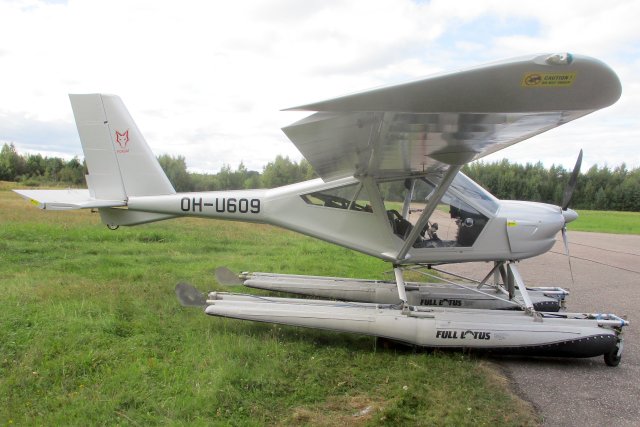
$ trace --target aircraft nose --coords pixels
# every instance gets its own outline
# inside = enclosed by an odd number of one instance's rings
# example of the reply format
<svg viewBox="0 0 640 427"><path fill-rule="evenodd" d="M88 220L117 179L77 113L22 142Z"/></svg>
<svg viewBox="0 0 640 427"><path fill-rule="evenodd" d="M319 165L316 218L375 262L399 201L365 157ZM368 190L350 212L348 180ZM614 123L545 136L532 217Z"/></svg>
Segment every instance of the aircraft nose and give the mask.
<svg viewBox="0 0 640 427"><path fill-rule="evenodd" d="M566 209L562 211L562 214L564 218L565 224L569 223L574 220L578 218L578 216L577 212L571 209Z"/></svg>

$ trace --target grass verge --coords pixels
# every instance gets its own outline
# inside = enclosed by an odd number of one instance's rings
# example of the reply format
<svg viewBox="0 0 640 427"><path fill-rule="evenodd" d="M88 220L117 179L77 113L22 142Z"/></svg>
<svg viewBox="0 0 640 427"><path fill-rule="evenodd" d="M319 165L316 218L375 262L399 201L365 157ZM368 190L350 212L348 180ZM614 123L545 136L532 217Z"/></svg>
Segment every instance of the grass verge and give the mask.
<svg viewBox="0 0 640 427"><path fill-rule="evenodd" d="M576 221L571 222L568 226L568 230L622 234L640 234L640 212L595 211L585 210L578 211L579 217Z"/></svg>
<svg viewBox="0 0 640 427"><path fill-rule="evenodd" d="M535 425L538 420L531 410L510 394L494 369L487 369L486 363L460 353L444 353L380 348L374 338L208 317L198 310L181 308L174 297L173 284L184 279L206 290L219 289L211 271L222 264L236 270L379 278L389 266L373 258L272 227L247 224L185 219L111 231L100 225L98 215L85 211L57 213L37 210L6 189L0 192L0 274L2 290L0 317L0 425L153 425L157 424L226 425Z"/></svg>

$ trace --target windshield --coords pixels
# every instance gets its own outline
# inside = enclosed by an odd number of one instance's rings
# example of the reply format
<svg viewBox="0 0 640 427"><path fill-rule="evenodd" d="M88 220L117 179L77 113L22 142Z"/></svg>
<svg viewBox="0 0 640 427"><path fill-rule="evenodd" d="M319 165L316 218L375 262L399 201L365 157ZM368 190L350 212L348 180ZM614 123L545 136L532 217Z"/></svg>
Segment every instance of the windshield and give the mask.
<svg viewBox="0 0 640 427"><path fill-rule="evenodd" d="M475 203L492 214L496 214L499 206L498 200L491 194L483 188L460 172L458 173L450 187L461 193L466 198L471 199Z"/></svg>

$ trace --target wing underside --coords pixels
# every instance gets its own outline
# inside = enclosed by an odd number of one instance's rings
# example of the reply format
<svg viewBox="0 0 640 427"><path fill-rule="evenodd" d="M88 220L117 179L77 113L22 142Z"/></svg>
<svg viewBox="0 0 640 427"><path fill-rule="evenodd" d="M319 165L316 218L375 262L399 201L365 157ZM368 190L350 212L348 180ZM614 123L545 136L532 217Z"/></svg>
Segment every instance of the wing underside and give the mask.
<svg viewBox="0 0 640 427"><path fill-rule="evenodd" d="M342 97L295 108L318 112L282 129L324 180L357 175L389 176L436 171L452 165L461 165L482 157L612 104L619 98L621 91L618 78L606 65L592 58L566 55L562 60L556 55L544 55L531 58L513 60Z"/></svg>

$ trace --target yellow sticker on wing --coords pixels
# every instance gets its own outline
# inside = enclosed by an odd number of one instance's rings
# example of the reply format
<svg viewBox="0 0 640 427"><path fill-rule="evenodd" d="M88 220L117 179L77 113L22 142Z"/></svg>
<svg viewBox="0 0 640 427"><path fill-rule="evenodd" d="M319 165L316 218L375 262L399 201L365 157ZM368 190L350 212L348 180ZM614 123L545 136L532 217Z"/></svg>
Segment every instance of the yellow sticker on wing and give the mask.
<svg viewBox="0 0 640 427"><path fill-rule="evenodd" d="M31 199L30 198L30 203L36 206L39 206L40 204L37 200Z"/></svg>
<svg viewBox="0 0 640 427"><path fill-rule="evenodd" d="M576 76L575 72L544 73L536 72L530 72L525 74L524 75L520 85L523 87L530 87L534 88L545 87L570 87L573 83Z"/></svg>
<svg viewBox="0 0 640 427"><path fill-rule="evenodd" d="M515 220L508 220L507 222L507 226L510 227L518 226L517 225L517 221Z"/></svg>

